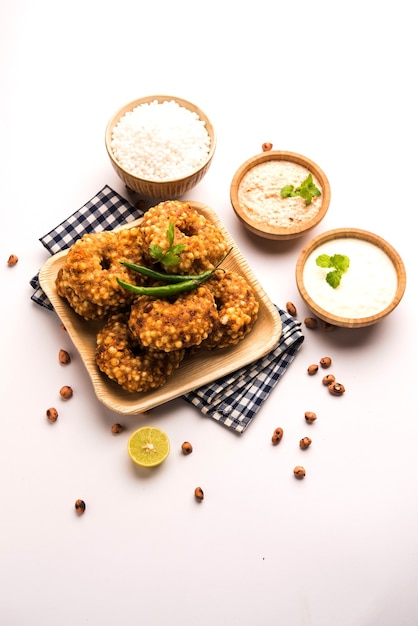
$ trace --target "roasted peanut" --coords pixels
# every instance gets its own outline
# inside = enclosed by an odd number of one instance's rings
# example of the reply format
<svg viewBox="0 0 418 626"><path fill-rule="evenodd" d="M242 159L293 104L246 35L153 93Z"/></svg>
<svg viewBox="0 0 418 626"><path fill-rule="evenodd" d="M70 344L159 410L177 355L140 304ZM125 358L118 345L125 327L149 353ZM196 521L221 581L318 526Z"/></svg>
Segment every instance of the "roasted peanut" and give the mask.
<svg viewBox="0 0 418 626"><path fill-rule="evenodd" d="M86 506L84 501L80 499L77 499L75 503L75 508L78 515L82 515L85 512Z"/></svg>
<svg viewBox="0 0 418 626"><path fill-rule="evenodd" d="M194 493L195 497L198 501L202 501L204 498L204 493L201 487L196 487Z"/></svg>
<svg viewBox="0 0 418 626"><path fill-rule="evenodd" d="M329 357L324 357L320 359L320 364L322 368L326 369L330 367L332 363L332 359Z"/></svg>
<svg viewBox="0 0 418 626"><path fill-rule="evenodd" d="M304 437L300 440L299 444L300 448L304 450L308 448L311 445L312 441L309 437Z"/></svg>
<svg viewBox="0 0 418 626"><path fill-rule="evenodd" d="M307 369L308 374L311 375L312 375L316 374L319 368L317 364L311 364Z"/></svg>
<svg viewBox="0 0 418 626"><path fill-rule="evenodd" d="M9 266L15 266L18 262L18 258L15 254L11 254L8 259L7 264Z"/></svg>
<svg viewBox="0 0 418 626"><path fill-rule="evenodd" d="M315 422L317 418L316 412L308 411L306 412L305 413L305 419L307 423L311 424Z"/></svg>
<svg viewBox="0 0 418 626"><path fill-rule="evenodd" d="M294 472L294 476L298 479L302 479L305 477L306 473L305 468L301 466L296 466L293 471Z"/></svg>
<svg viewBox="0 0 418 626"><path fill-rule="evenodd" d="M287 302L286 305L287 312L292 316L296 316L297 312L296 306L291 302Z"/></svg>
<svg viewBox="0 0 418 626"><path fill-rule="evenodd" d="M58 418L58 412L56 408L52 407L48 409L47 408L46 415L47 419L52 423L56 422L56 421Z"/></svg>
<svg viewBox="0 0 418 626"><path fill-rule="evenodd" d="M305 326L310 329L316 329L318 324L318 322L316 318L310 317L306 317L304 320Z"/></svg>
<svg viewBox="0 0 418 626"><path fill-rule="evenodd" d="M320 324L322 329L322 330L326 331L326 332L335 330L336 328L336 326L329 323L321 320Z"/></svg>
<svg viewBox="0 0 418 626"><path fill-rule="evenodd" d="M111 427L111 432L114 434L118 434L122 432L124 430L123 426L119 423L114 423Z"/></svg>
<svg viewBox="0 0 418 626"><path fill-rule="evenodd" d="M328 385L328 389L329 391L332 395L341 396L345 391L345 386L335 381Z"/></svg>
<svg viewBox="0 0 418 626"><path fill-rule="evenodd" d="M283 436L283 429L279 427L275 429L272 436L272 441L273 445L277 445L281 440Z"/></svg>
<svg viewBox="0 0 418 626"><path fill-rule="evenodd" d="M68 352L60 348L58 358L60 363L64 365L68 364L71 362L71 358Z"/></svg>
<svg viewBox="0 0 418 626"><path fill-rule="evenodd" d="M322 380L322 382L325 386L329 386L330 384L335 382L335 377L333 374L329 374L325 376L324 376Z"/></svg>
<svg viewBox="0 0 418 626"><path fill-rule="evenodd" d="M272 150L273 146L273 144L269 142L266 142L262 144L262 151L264 152Z"/></svg>
<svg viewBox="0 0 418 626"><path fill-rule="evenodd" d="M184 441L181 447L181 448L184 455L188 455L192 453L193 449L193 448L190 442Z"/></svg>
<svg viewBox="0 0 418 626"><path fill-rule="evenodd" d="M73 393L73 391L71 387L69 386L63 386L60 390L60 396L64 399L68 399L72 397Z"/></svg>

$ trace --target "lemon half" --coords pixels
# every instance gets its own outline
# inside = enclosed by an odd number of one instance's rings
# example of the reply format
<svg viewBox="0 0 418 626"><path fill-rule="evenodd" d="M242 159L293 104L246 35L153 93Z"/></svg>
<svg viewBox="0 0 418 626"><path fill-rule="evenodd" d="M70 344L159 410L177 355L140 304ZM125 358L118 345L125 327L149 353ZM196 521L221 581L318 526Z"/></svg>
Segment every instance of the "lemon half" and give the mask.
<svg viewBox="0 0 418 626"><path fill-rule="evenodd" d="M160 465L167 457L170 451L170 442L167 434L160 429L155 427L142 427L133 432L128 441L128 453L132 460L137 464L143 467L154 467Z"/></svg>

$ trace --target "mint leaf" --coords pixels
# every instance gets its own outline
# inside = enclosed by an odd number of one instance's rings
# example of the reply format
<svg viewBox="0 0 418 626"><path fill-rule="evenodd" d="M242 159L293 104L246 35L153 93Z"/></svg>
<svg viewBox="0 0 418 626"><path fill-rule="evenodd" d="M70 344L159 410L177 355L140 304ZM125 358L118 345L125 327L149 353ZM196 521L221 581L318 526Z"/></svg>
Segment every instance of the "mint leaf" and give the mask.
<svg viewBox="0 0 418 626"><path fill-rule="evenodd" d="M341 281L342 273L340 270L335 270L328 272L326 276L326 281L330 286L334 288L338 287Z"/></svg>
<svg viewBox="0 0 418 626"><path fill-rule="evenodd" d="M322 254L318 256L316 260L316 264L321 267L326 268L333 267L330 256L326 254Z"/></svg>
<svg viewBox="0 0 418 626"><path fill-rule="evenodd" d="M297 195L294 191L294 186L292 185L287 185L283 187L280 192L281 197L285 198L288 197L293 197Z"/></svg>
<svg viewBox="0 0 418 626"><path fill-rule="evenodd" d="M321 254L316 259L316 265L323 268L335 268L326 274L326 282L333 288L338 287L341 281L342 276L348 269L350 265L350 259L346 255L336 254L331 256L326 254Z"/></svg>
<svg viewBox="0 0 418 626"><path fill-rule="evenodd" d="M300 196L305 200L305 206L310 205L313 197L317 197L321 195L321 193L314 183L313 180L312 174L309 174L305 180L295 189L292 185L287 185L282 188L280 193L282 198Z"/></svg>
<svg viewBox="0 0 418 626"><path fill-rule="evenodd" d="M336 254L331 257L331 260L332 266L338 269L343 273L345 273L348 269L350 265L350 261L348 257L345 255Z"/></svg>

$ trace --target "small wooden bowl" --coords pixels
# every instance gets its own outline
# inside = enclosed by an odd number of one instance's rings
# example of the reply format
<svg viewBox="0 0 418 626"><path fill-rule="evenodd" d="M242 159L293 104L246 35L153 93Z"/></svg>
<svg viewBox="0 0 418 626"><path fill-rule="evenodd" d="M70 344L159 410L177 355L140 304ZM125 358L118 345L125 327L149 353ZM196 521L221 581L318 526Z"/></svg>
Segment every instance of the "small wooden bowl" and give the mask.
<svg viewBox="0 0 418 626"><path fill-rule="evenodd" d="M112 165L117 174L128 188L145 197L160 199L176 199L197 185L207 173L213 158L216 146L216 134L212 123L203 111L191 102L177 97L162 95L152 95L135 100L125 105L114 114L108 123L105 134L105 141L106 149ZM112 135L113 130L121 117L138 106L154 101L161 103L167 101L174 101L179 105L197 114L200 119L205 122L205 127L210 138L210 150L207 158L201 166L186 176L176 179L160 181L147 180L134 175L119 164L114 155L111 147Z"/></svg>
<svg viewBox="0 0 418 626"><path fill-rule="evenodd" d="M233 177L230 189L230 197L233 208L237 216L247 229L263 238L278 240L287 240L296 238L301 236L319 224L327 212L330 204L331 194L329 182L325 174L319 166L309 159L301 155L292 152L272 150L256 155L242 164ZM252 219L239 200L239 189L243 178L253 167L269 161L287 161L304 167L317 179L322 188L322 202L317 212L307 221L296 222L292 225L286 226L275 226L259 220Z"/></svg>
<svg viewBox="0 0 418 626"><path fill-rule="evenodd" d="M406 272L402 259L394 248L386 241L379 236L368 231L354 228L339 228L322 233L310 241L301 251L296 264L296 281L299 292L304 302L318 318L334 326L349 328L357 328L369 326L378 322L392 312L402 299L406 286ZM384 253L392 264L396 274L393 275L392 268L388 266L391 275L381 276L380 287L378 282L368 284L365 298L370 299L378 295L382 285L390 280L394 283L393 296L387 304L382 304L382 308L375 310L372 314L361 316L342 316L335 313L334 304L327 309L321 299L321 306L308 291L306 285L305 266L308 260L312 264L316 256L320 254L319 248L328 242L341 241L341 245L337 243L332 254L346 254L344 246L348 244L342 240L357 239L371 244ZM354 266L355 259L353 253L350 257L350 266L347 272L347 276ZM367 288L359 285L353 299ZM325 272L321 279L325 285ZM341 282L341 287L346 276L344 273ZM324 288L332 290L327 284ZM363 262L362 272L365 266Z"/></svg>

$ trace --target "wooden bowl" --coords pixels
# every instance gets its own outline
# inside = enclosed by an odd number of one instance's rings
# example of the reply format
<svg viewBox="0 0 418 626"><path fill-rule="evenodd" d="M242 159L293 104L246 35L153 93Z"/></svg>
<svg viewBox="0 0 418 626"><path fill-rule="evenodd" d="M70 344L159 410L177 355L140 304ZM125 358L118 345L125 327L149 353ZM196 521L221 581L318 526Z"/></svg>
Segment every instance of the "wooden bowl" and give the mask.
<svg viewBox="0 0 418 626"><path fill-rule="evenodd" d="M313 161L301 155L292 152L280 151L267 151L255 156L244 162L236 172L231 183L230 192L231 203L236 214L247 229L263 238L278 240L287 240L299 237L318 225L328 211L331 195L329 182L325 174ZM277 181L274 192L276 207L272 208L275 217L269 219L263 212L267 206L265 197L261 200L257 212L252 211L241 196L242 190L241 185L245 176L254 168L269 162L285 162L305 169L304 179L310 172L319 184L322 190L320 198L315 198L310 206L305 208L303 198L291 198L292 204L289 204L289 199L281 200ZM276 209L280 202L280 214ZM271 196L271 189L267 193ZM282 213L286 212L286 219Z"/></svg>
<svg viewBox="0 0 418 626"><path fill-rule="evenodd" d="M406 272L402 259L394 248L386 241L377 235L367 231L354 228L339 228L322 233L310 241L302 250L296 263L296 281L299 292L304 302L315 315L322 320L335 326L349 328L359 328L375 324L392 312L402 299L406 286ZM334 288L327 283L326 274L335 269L331 266L327 268L318 267L316 260L320 254L349 256L350 265L346 273L342 274L339 286Z"/></svg>
<svg viewBox="0 0 418 626"><path fill-rule="evenodd" d="M117 174L128 188L143 196L160 200L167 199L176 199L197 185L207 173L213 158L216 146L216 135L213 125L204 112L191 102L177 97L162 95L154 95L141 98L126 104L114 114L108 123L105 134L105 141L106 149L112 165ZM167 101L174 101L180 106L197 114L200 119L205 122L205 127L210 138L210 149L206 160L201 166L182 177L170 180L156 181L138 177L127 170L117 161L111 147L113 129L122 117L128 112L140 105L152 102L153 101L160 103Z"/></svg>

